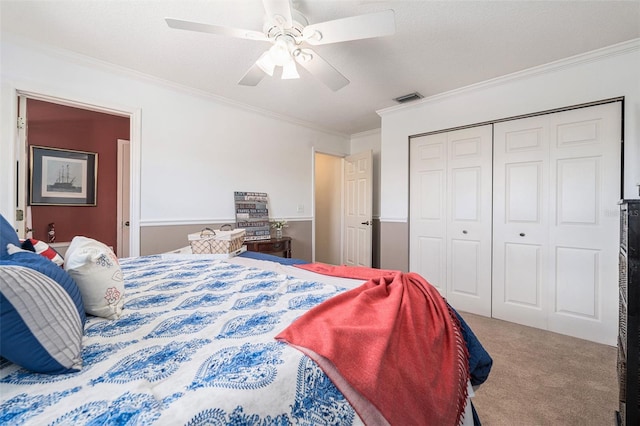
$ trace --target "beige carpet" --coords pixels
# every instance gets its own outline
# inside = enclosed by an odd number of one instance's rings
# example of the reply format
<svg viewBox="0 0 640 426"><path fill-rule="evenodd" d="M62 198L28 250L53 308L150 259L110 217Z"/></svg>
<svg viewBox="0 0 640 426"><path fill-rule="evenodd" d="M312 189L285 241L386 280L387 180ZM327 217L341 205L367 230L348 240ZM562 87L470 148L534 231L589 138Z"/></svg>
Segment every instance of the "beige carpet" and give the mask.
<svg viewBox="0 0 640 426"><path fill-rule="evenodd" d="M479 388L473 401L483 426L520 425L613 425L618 404L618 391L616 367L617 348L485 317L459 312L494 360L492 371L487 381Z"/></svg>

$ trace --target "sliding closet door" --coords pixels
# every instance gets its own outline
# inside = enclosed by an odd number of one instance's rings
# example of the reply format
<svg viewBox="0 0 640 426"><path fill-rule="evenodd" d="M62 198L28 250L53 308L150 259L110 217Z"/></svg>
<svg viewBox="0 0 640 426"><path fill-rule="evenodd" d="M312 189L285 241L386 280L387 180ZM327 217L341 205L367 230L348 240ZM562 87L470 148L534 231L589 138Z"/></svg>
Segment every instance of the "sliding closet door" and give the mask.
<svg viewBox="0 0 640 426"><path fill-rule="evenodd" d="M456 309L487 316L491 316L491 170L492 128L488 125L411 139L410 184L410 269L419 273L435 286Z"/></svg>
<svg viewBox="0 0 640 426"><path fill-rule="evenodd" d="M608 344L615 344L617 328L617 282L618 202L620 194L621 103L602 105L496 124L494 131L494 225L493 310L494 317Z"/></svg>

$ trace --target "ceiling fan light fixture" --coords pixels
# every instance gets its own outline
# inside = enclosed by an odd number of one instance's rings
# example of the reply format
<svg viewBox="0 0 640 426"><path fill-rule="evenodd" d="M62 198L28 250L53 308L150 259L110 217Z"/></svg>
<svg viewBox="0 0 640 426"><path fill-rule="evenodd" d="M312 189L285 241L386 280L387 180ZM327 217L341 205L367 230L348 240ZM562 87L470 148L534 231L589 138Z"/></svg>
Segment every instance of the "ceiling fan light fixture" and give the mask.
<svg viewBox="0 0 640 426"><path fill-rule="evenodd" d="M280 36L277 40L273 46L269 49L269 53L274 64L278 66L283 66L291 60L291 51L290 47L293 42L291 37L285 36Z"/></svg>
<svg viewBox="0 0 640 426"><path fill-rule="evenodd" d="M272 59L269 51L264 52L256 62L256 65L263 71L270 76L273 76L274 71L276 65Z"/></svg>
<svg viewBox="0 0 640 426"><path fill-rule="evenodd" d="M295 64L295 61L291 60L290 61L285 64L284 63L282 74L282 79L296 79L300 78L300 77Z"/></svg>

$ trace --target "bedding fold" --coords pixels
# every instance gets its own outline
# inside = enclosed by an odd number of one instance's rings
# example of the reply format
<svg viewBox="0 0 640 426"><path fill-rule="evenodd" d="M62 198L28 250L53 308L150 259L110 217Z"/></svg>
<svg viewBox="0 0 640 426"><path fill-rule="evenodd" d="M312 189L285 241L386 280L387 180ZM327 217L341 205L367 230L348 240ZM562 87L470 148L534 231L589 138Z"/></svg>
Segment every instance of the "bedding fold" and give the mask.
<svg viewBox="0 0 640 426"><path fill-rule="evenodd" d="M297 348L316 361L350 402L366 424L417 425L454 425L460 422L467 398L467 382L469 378L468 353L456 315L434 287L418 274L353 267L324 265L311 264L306 269L318 272L319 267L327 272L355 278L369 279L362 286L336 296L313 308L276 336L277 340L283 341Z"/></svg>

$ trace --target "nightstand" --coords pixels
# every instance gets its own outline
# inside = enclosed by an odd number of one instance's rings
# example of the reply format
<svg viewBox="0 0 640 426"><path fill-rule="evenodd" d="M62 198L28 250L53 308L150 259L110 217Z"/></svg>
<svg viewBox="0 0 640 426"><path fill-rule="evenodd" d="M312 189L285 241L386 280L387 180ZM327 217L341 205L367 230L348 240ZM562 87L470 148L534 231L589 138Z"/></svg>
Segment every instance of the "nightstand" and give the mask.
<svg viewBox="0 0 640 426"><path fill-rule="evenodd" d="M284 236L280 238L272 238L263 240L249 241L245 241L243 245L246 245L248 251L273 254L279 254L286 258L291 258L291 237Z"/></svg>

